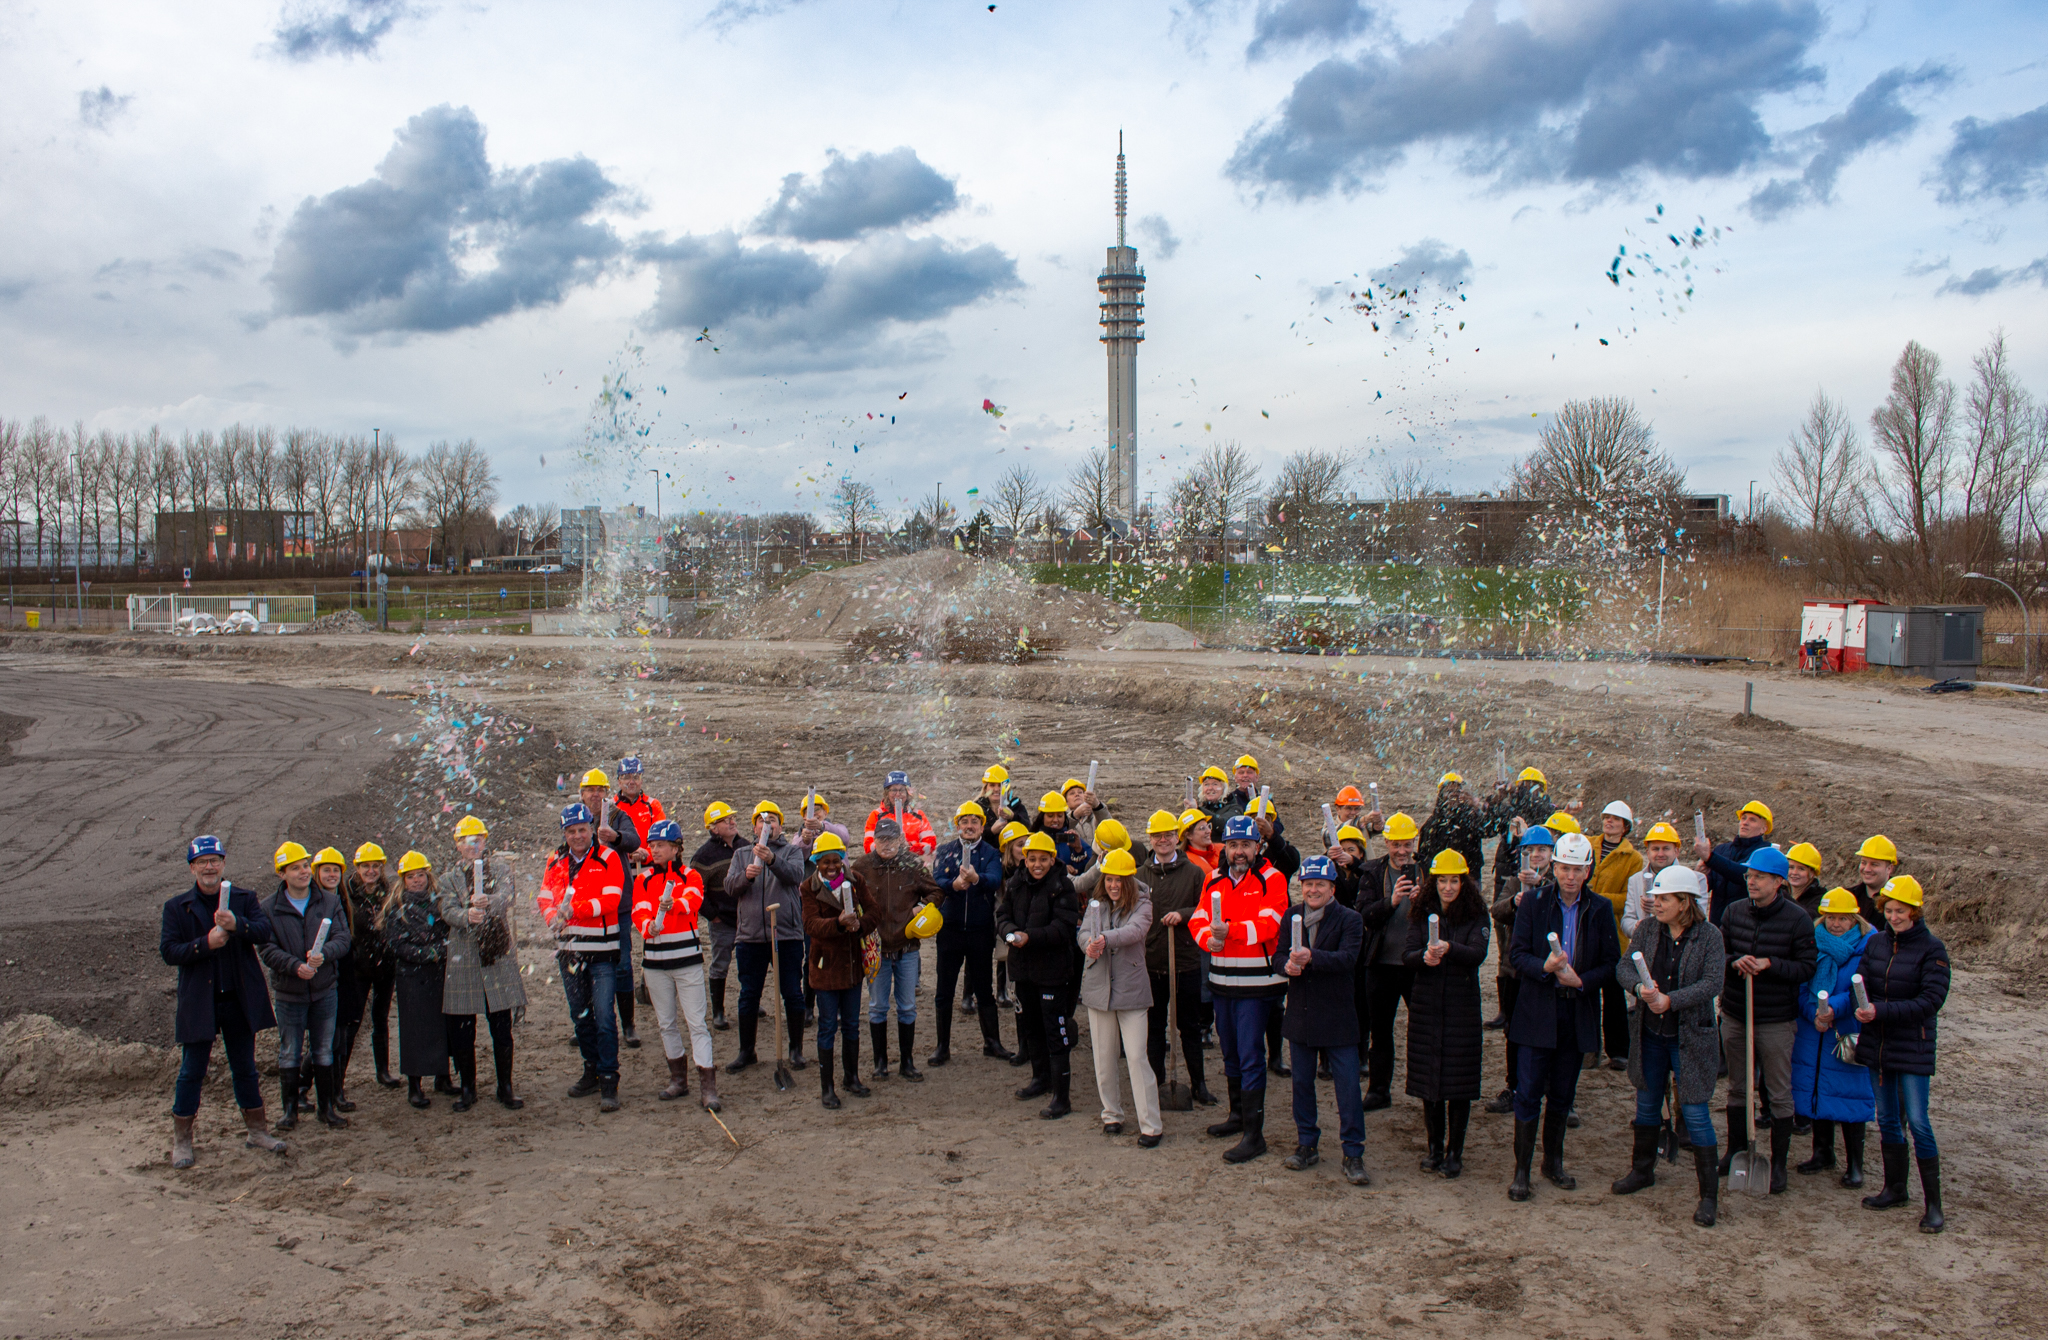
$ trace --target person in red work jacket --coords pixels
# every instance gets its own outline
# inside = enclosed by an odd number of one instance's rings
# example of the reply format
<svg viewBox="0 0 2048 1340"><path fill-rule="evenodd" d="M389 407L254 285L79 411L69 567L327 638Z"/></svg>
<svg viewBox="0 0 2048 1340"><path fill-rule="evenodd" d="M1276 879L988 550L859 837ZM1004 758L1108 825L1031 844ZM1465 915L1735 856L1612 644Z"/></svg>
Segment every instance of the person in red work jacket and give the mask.
<svg viewBox="0 0 2048 1340"><path fill-rule="evenodd" d="M619 913L627 877L617 852L595 842L595 824L590 810L579 802L562 810L561 821L565 841L544 874L537 907L557 936L557 960L584 1067L583 1076L566 1092L570 1098L601 1094L601 1111L618 1111L618 1036L614 1022L613 1000L620 949Z"/></svg>
<svg viewBox="0 0 2048 1340"><path fill-rule="evenodd" d="M1241 1134L1240 1142L1225 1153L1226 1162L1242 1163L1267 1152L1263 1136L1267 1066L1264 1051L1268 1016L1286 991L1286 977L1274 971L1271 960L1288 903L1287 877L1261 858L1262 837L1251 816L1233 814L1224 823L1224 861L1205 886L1199 904L1187 921L1191 937L1210 954L1210 985L1231 1105L1231 1116L1207 1129L1213 1137Z"/></svg>
<svg viewBox="0 0 2048 1340"><path fill-rule="evenodd" d="M924 859L928 869L939 842L925 816L910 807L912 792L908 774L902 771L893 771L887 774L883 802L872 811L865 822L864 851L871 852L874 846L876 825L884 817L894 818L899 805L903 807L902 832L906 848Z"/></svg>
<svg viewBox="0 0 2048 1340"><path fill-rule="evenodd" d="M693 1060L698 1072L703 1104L709 1110L721 1110L715 1088L711 1032L706 1018L707 998L704 958L698 934L698 919L705 892L700 873L679 859L682 834L679 823L663 819L649 826L647 848L652 863L637 875L630 916L643 944L642 975L655 1009L671 1079L658 1096L663 1101L689 1096L688 1073ZM682 1027L689 1030L690 1048L686 1052Z"/></svg>
<svg viewBox="0 0 2048 1340"><path fill-rule="evenodd" d="M654 825L667 819L663 804L643 788L644 767L637 755L621 759L618 789L613 801L613 807L631 817L636 832L642 836L643 844L651 841L650 834Z"/></svg>

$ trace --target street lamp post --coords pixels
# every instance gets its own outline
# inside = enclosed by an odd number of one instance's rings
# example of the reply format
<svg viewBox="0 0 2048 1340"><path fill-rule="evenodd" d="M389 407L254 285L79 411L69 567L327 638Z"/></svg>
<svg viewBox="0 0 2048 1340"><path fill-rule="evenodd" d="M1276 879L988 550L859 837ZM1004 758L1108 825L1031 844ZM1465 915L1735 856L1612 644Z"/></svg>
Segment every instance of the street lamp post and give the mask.
<svg viewBox="0 0 2048 1340"><path fill-rule="evenodd" d="M2020 608L2023 618L2023 682L2031 682L2031 659L2032 639L2030 611L2026 601L2013 586L2001 579L1981 572L1972 571L1963 574L1963 578L1991 581L2001 586L2013 595Z"/></svg>

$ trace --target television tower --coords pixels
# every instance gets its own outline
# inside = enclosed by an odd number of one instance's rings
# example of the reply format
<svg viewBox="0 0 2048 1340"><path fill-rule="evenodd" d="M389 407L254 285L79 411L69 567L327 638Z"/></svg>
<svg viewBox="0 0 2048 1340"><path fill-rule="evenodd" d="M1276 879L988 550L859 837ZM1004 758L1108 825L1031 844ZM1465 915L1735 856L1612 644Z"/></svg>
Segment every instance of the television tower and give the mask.
<svg viewBox="0 0 2048 1340"><path fill-rule="evenodd" d="M1116 244L1108 249L1106 266L1098 278L1100 322L1104 332L1100 338L1107 348L1108 398L1108 452L1113 481L1113 510L1133 532L1137 522L1136 389L1136 356L1138 343L1144 338L1142 313L1145 278L1134 248L1126 245L1127 184L1122 135L1120 131L1114 197L1117 229Z"/></svg>

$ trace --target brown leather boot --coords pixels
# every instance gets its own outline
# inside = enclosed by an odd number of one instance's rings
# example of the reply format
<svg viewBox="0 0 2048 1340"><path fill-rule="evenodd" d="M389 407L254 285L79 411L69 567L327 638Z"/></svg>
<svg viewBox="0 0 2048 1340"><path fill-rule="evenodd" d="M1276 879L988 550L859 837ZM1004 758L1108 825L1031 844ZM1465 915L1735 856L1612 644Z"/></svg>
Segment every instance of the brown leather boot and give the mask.
<svg viewBox="0 0 2048 1340"><path fill-rule="evenodd" d="M706 1111L717 1112L723 1109L716 1087L716 1067L697 1067L700 1087L700 1103Z"/></svg>
<svg viewBox="0 0 2048 1340"><path fill-rule="evenodd" d="M688 1096L688 1074L690 1067L689 1060L687 1056L676 1058L668 1058L667 1063L671 1081L658 1095L659 1100L668 1101Z"/></svg>
<svg viewBox="0 0 2048 1340"><path fill-rule="evenodd" d="M174 1131L172 1155L172 1166L176 1169L191 1168L195 1162L193 1143L193 1133L196 1117L174 1117Z"/></svg>
<svg viewBox="0 0 2048 1340"><path fill-rule="evenodd" d="M269 1133L264 1107L242 1108L246 1129L245 1146L282 1155L287 1152L287 1144Z"/></svg>

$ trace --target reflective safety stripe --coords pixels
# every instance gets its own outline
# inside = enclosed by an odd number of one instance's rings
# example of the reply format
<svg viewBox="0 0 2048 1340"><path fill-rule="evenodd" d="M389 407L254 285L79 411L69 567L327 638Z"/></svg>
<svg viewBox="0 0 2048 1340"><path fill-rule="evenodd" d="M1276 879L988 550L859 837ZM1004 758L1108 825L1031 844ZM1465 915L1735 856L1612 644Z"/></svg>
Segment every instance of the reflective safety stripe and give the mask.
<svg viewBox="0 0 2048 1340"><path fill-rule="evenodd" d="M699 937L694 929L685 932L666 933L655 939L644 940L643 966L650 968L673 969L696 965L703 961Z"/></svg>
<svg viewBox="0 0 2048 1340"><path fill-rule="evenodd" d="M601 926L583 926L572 923L561 928L559 934L559 947L564 953L597 954L616 953L619 947L619 928L616 922Z"/></svg>
<svg viewBox="0 0 2048 1340"><path fill-rule="evenodd" d="M1210 980L1213 987L1256 988L1285 985L1287 978L1273 972L1269 959L1261 955L1217 955L1210 958Z"/></svg>

